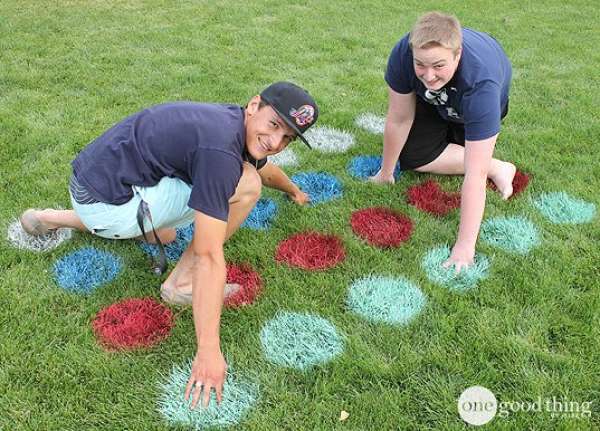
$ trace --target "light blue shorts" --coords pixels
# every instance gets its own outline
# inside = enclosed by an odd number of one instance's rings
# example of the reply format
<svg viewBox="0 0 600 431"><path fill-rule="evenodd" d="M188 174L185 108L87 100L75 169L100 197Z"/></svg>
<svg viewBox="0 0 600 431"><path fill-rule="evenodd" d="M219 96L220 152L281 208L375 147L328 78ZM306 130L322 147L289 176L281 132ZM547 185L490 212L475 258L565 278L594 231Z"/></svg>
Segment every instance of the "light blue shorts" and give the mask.
<svg viewBox="0 0 600 431"><path fill-rule="evenodd" d="M142 233L137 222L137 213L139 205L142 199L148 203L154 226L157 230L163 228L175 228L184 227L193 222L195 211L187 205L191 191L191 186L176 178L163 177L157 185L150 187L143 187L133 186L134 196L130 201L121 205L115 205L103 203L81 204L77 203L71 194L71 201L74 210L88 230L98 236L112 239L116 238L123 239L139 237ZM153 231L147 217L144 221L144 231L149 232Z"/></svg>

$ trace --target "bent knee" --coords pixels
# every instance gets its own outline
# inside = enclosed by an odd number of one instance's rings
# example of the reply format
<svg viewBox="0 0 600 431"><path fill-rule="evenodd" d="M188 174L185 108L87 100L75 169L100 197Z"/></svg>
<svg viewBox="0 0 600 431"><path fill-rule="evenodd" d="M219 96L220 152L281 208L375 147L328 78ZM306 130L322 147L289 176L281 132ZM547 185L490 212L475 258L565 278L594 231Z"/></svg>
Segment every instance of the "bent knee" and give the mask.
<svg viewBox="0 0 600 431"><path fill-rule="evenodd" d="M260 176L254 167L247 163L244 163L244 167L243 172L237 187L235 195L233 197L235 201L257 201L260 197L262 188L262 184Z"/></svg>

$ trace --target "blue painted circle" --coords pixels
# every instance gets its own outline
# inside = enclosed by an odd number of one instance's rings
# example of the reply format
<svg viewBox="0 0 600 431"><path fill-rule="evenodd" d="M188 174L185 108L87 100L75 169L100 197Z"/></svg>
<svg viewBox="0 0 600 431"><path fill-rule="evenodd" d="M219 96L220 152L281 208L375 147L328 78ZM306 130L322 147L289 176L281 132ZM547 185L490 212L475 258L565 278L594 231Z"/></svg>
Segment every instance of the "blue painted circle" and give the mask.
<svg viewBox="0 0 600 431"><path fill-rule="evenodd" d="M271 199L260 199L257 203L242 225L241 227L249 228L255 230L265 230L269 228L270 224L277 214L277 204Z"/></svg>
<svg viewBox="0 0 600 431"><path fill-rule="evenodd" d="M334 176L325 173L311 172L295 174L291 179L301 190L309 195L311 204L317 204L341 197L343 193L341 182Z"/></svg>
<svg viewBox="0 0 600 431"><path fill-rule="evenodd" d="M77 251L63 257L54 264L54 271L57 282L61 287L67 290L78 293L89 293L101 285L110 282L118 275L122 268L122 262L121 258L111 253L91 248L83 248Z"/></svg>
<svg viewBox="0 0 600 431"><path fill-rule="evenodd" d="M376 174L380 170L382 161L381 156L363 156L355 156L348 164L347 169L350 175L359 179L366 179ZM397 162L394 172L394 177L397 181L401 174L400 162Z"/></svg>

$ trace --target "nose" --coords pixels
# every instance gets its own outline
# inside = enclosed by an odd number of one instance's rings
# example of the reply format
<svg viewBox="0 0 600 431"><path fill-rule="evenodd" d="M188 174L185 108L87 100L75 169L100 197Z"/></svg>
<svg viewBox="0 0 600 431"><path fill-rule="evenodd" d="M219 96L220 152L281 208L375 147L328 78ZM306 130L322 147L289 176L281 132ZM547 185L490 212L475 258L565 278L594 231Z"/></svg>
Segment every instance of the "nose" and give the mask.
<svg viewBox="0 0 600 431"><path fill-rule="evenodd" d="M285 131L279 131L274 138L274 143L276 144L274 150L279 150L283 148L285 146L286 142L286 135Z"/></svg>
<svg viewBox="0 0 600 431"><path fill-rule="evenodd" d="M431 81L434 79L435 75L435 74L432 68L427 68L423 76L426 81Z"/></svg>

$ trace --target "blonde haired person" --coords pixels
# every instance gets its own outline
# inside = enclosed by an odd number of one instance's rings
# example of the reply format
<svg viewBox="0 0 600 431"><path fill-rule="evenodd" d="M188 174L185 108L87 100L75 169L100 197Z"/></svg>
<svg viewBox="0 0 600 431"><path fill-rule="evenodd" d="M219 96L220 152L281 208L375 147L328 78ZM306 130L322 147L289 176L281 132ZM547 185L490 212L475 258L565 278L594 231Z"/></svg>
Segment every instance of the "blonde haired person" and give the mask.
<svg viewBox="0 0 600 431"><path fill-rule="evenodd" d="M389 101L384 134L382 168L371 180L377 183L394 183L393 170L398 159L402 169L446 175L465 175L461 191L461 210L458 234L449 259L443 266L454 265L457 271L473 263L476 243L484 211L486 195L486 182L488 178L494 182L505 200L512 195L512 183L516 170L514 164L493 158L493 153L500 129L500 123L507 113L512 72L511 64L499 43L488 34L461 27L456 17L436 12L431 12L420 17L411 32L403 37L394 47L389 58L385 78L388 85Z"/></svg>

